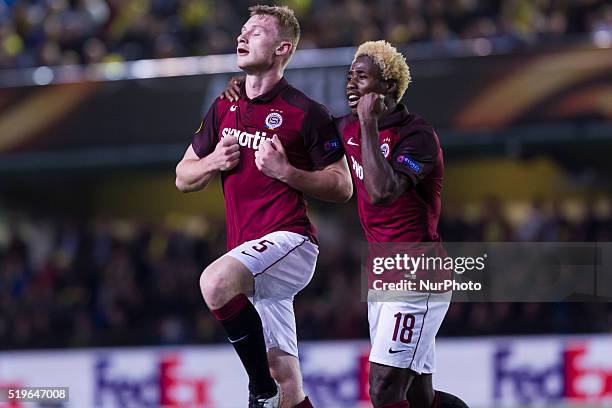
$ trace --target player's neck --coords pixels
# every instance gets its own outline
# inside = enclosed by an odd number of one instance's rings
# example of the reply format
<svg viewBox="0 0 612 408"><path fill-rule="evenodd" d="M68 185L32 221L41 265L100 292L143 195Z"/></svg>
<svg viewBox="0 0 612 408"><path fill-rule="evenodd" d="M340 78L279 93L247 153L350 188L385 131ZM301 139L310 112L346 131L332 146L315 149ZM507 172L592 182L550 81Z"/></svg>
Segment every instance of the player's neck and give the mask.
<svg viewBox="0 0 612 408"><path fill-rule="evenodd" d="M379 119L383 119L393 112L396 108L397 107L397 103L395 101L392 97L387 96L385 100L385 104L387 108L385 112L383 113Z"/></svg>
<svg viewBox="0 0 612 408"><path fill-rule="evenodd" d="M249 99L253 99L269 91L280 81L283 76L282 70L270 70L262 73L252 74L247 74L245 85L246 94Z"/></svg>

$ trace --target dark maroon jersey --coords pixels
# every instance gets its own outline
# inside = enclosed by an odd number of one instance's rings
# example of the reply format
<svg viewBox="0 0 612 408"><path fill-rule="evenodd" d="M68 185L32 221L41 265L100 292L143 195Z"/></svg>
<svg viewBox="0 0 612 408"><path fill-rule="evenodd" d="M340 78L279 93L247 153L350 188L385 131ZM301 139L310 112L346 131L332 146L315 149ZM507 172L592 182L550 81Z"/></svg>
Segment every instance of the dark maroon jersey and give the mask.
<svg viewBox="0 0 612 408"><path fill-rule="evenodd" d="M332 118L325 107L315 102L293 87L283 78L268 92L252 100L247 98L243 86L241 99L237 102L221 99L216 99L204 119L201 127L194 136L192 146L198 156L203 157L211 153L222 137L238 137L241 153L239 163L233 170L221 173L226 204L227 245L229 250L249 240L253 240L274 231L289 231L308 236L316 243L316 230L308 218L306 202L303 193L278 180L266 176L256 168L254 154L263 139L271 139L276 133L285 149L290 163L300 169L310 171L320 169L341 159L343 153L340 140Z"/></svg>
<svg viewBox="0 0 612 408"><path fill-rule="evenodd" d="M432 127L423 118L408 112L404 105L399 104L394 111L380 121L378 126L381 151L395 171L409 177L414 186L389 205L372 205L363 180L364 176L362 164L361 143L361 132L358 118L350 114L338 119L337 123L352 172L352 176L357 190L359 216L368 241L372 243L397 242L421 242L440 241L437 228L441 207L441 189L444 171L443 156L438 138Z"/></svg>

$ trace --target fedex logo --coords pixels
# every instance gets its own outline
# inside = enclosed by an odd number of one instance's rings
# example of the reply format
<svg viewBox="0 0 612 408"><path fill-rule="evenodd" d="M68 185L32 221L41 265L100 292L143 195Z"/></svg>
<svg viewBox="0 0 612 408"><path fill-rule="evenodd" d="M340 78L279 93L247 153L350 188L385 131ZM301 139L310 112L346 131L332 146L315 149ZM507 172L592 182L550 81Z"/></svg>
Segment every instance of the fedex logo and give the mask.
<svg viewBox="0 0 612 408"><path fill-rule="evenodd" d="M137 378L121 375L113 365L112 359L107 356L103 356L98 359L94 368L94 407L101 407L110 406L123 408L142 407L179 407L183 408L190 407L212 407L210 392L211 380L202 378L191 378L179 375L180 359L178 355L169 355L161 358L156 369L143 374Z"/></svg>
<svg viewBox="0 0 612 408"><path fill-rule="evenodd" d="M526 405L543 402L548 403L557 403L566 400L589 402L600 402L604 400L612 400L612 362L608 362L607 367L589 347L589 343L566 345L559 348L554 361L549 361L543 364L539 359L537 351L532 354L533 360L518 359L515 347L508 345L498 347L493 358L493 398L497 401L513 400ZM593 358L587 363L589 356Z"/></svg>
<svg viewBox="0 0 612 408"><path fill-rule="evenodd" d="M566 397L579 400L590 401L598 401L604 399L608 400L612 403L612 364L609 359L607 367L596 358L587 363L590 351L586 344L574 344L564 350L565 370L565 385ZM599 364L593 364L597 361Z"/></svg>
<svg viewBox="0 0 612 408"><path fill-rule="evenodd" d="M522 404L530 404L537 401L556 402L561 401L564 395L564 371L562 355L552 364L538 365L538 361L516 363L515 352L512 346L508 345L499 347L493 356L494 376L493 398L497 401L507 399L516 399Z"/></svg>
<svg viewBox="0 0 612 408"><path fill-rule="evenodd" d="M306 391L315 406L328 406L332 407L347 406L354 406L360 403L370 403L368 378L369 374L369 353L363 352L353 356L354 360L354 364L343 370L333 370L327 371L321 368L313 370L308 368L309 364L310 356L308 352L302 352L300 358L303 369L303 382Z"/></svg>

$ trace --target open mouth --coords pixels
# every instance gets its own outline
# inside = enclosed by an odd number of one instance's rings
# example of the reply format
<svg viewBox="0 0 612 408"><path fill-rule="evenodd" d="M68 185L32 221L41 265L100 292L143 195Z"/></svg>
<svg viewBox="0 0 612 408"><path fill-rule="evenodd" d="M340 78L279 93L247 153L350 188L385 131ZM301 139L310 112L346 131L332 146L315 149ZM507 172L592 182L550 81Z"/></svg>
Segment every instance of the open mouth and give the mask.
<svg viewBox="0 0 612 408"><path fill-rule="evenodd" d="M360 97L358 94L352 94L354 93L350 94L347 94L348 103L350 108L356 108L358 104Z"/></svg>
<svg viewBox="0 0 612 408"><path fill-rule="evenodd" d="M237 54L240 56L245 56L249 54L249 51L247 49L240 47L238 48L237 49Z"/></svg>

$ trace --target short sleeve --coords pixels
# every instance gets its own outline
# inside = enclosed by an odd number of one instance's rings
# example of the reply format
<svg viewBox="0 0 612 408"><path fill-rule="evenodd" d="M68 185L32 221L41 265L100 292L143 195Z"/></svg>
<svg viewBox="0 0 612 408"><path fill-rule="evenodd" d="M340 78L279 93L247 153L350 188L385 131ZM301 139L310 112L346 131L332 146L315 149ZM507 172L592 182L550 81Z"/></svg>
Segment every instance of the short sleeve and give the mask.
<svg viewBox="0 0 612 408"><path fill-rule="evenodd" d="M304 119L303 133L305 147L316 170L334 163L343 157L344 152L340 138L333 119L325 107L319 104L313 104L311 108Z"/></svg>
<svg viewBox="0 0 612 408"><path fill-rule="evenodd" d="M218 123L217 100L215 100L201 123L199 128L193 136L192 147L197 156L201 158L206 156L213 151L218 141Z"/></svg>
<svg viewBox="0 0 612 408"><path fill-rule="evenodd" d="M429 175L435 167L437 163L439 152L439 144L438 139L434 131L431 127L414 128L400 129L401 141L394 149L391 163L394 170L406 175L410 178L415 185Z"/></svg>

